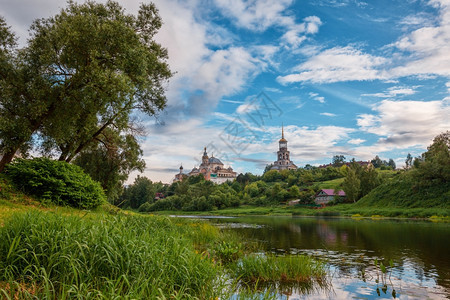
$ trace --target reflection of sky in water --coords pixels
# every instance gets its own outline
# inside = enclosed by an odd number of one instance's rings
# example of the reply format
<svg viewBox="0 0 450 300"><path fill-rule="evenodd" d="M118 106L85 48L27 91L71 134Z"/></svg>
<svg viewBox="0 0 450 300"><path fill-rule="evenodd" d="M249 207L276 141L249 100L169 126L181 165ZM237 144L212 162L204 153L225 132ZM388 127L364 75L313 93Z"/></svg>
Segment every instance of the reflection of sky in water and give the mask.
<svg viewBox="0 0 450 300"><path fill-rule="evenodd" d="M363 253L372 251L358 250L362 254L354 253L342 253L320 249L309 250L291 249L290 254L304 254L316 257L327 262L331 279L332 286L331 290L319 290L309 294L304 295L293 292L289 299L393 299L393 290L395 290L395 299L446 299L446 294L445 289L437 285L436 280L437 274L428 272L428 274L424 273L417 262L405 257L403 262L400 266L395 264L393 269L388 268L386 279L386 288L383 292L382 272L374 266L374 258L381 259L374 256L367 257ZM361 268L365 271L365 281L363 281L361 274ZM378 277L379 283L376 282Z"/></svg>
<svg viewBox="0 0 450 300"><path fill-rule="evenodd" d="M393 288L397 299L446 299L450 294L445 288L450 286L450 273L448 261L447 248L444 244L450 228L445 224L438 225L423 223L380 221L368 221L309 219L255 218L255 222L250 218L217 221L220 227L237 231L249 238L254 238L264 242L267 250L280 254L307 254L326 261L330 272L331 290L315 290L306 294L294 291L288 296L282 295L277 299L393 299ZM388 267L388 273L385 288L381 280L381 270L374 267L374 259L380 260L393 258L393 268ZM365 275L365 282L362 277L362 269ZM380 281L376 283L378 273ZM385 260L384 265L390 264Z"/></svg>

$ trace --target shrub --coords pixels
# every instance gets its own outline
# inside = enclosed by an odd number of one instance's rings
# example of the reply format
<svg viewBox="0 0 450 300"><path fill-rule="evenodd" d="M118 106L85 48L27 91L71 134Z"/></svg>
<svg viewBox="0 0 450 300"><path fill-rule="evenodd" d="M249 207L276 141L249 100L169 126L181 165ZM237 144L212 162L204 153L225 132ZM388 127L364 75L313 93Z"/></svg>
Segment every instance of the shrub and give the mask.
<svg viewBox="0 0 450 300"><path fill-rule="evenodd" d="M80 167L61 161L56 161L44 158L36 158L31 160L21 159L17 159L6 167L6 174L17 188L29 195L45 201L46 200L58 205L88 209L96 207L107 201L103 190L98 182L92 180L90 176L84 173Z"/></svg>

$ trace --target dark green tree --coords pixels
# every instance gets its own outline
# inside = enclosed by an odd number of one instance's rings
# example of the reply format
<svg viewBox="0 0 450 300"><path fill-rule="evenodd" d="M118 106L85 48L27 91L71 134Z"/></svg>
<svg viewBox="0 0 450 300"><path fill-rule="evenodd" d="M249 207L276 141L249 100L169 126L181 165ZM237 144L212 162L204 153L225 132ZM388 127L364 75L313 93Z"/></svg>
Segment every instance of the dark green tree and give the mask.
<svg viewBox="0 0 450 300"><path fill-rule="evenodd" d="M376 168L380 168L383 164L383 162L379 157L377 154L374 159L371 160L372 165Z"/></svg>
<svg viewBox="0 0 450 300"><path fill-rule="evenodd" d="M333 167L338 167L342 166L345 162L345 156L343 155L334 155L332 159L332 163Z"/></svg>
<svg viewBox="0 0 450 300"><path fill-rule="evenodd" d="M445 183L450 181L450 131L447 131L435 137L432 144L429 146L427 151L422 155L422 159L417 159L414 164L415 168L413 174L417 181L423 185L427 185L435 183Z"/></svg>
<svg viewBox="0 0 450 300"><path fill-rule="evenodd" d="M130 115L135 109L152 116L165 107L166 101L164 94L165 83L171 74L166 61L168 52L153 40L162 23L154 4L142 4L137 16L127 15L117 2L109 1L104 4L99 4L89 1L80 5L72 2L55 17L35 21L30 30L31 37L26 48L20 49L3 47L0 64L0 89L2 93L0 109L0 135L2 159L0 163L0 170L10 161L19 148L31 141L33 135L39 133L44 141L44 149L57 149L60 153L60 159L69 162L84 149L94 143L104 130L113 127L120 133L128 127ZM2 33L1 44L10 43L9 35ZM1 25L1 32L6 28L3 21Z"/></svg>
<svg viewBox="0 0 450 300"><path fill-rule="evenodd" d="M412 163L413 159L412 155L409 152L405 161L405 168L408 169L412 167Z"/></svg>
<svg viewBox="0 0 450 300"><path fill-rule="evenodd" d="M152 181L146 177L137 176L133 184L126 188L124 192L120 198L119 206L124 207L130 207L135 209L139 208L142 204L147 203L153 203L155 195L156 190L154 186Z"/></svg>
<svg viewBox="0 0 450 300"><path fill-rule="evenodd" d="M100 182L107 196L109 202L114 203L120 195L122 191L122 185L127 180L130 173L135 170L143 172L146 163L141 159L142 151L135 136L131 134L124 135L120 135L113 130L107 129L97 138L100 143L94 144L80 153L73 162L79 166L96 181Z"/></svg>
<svg viewBox="0 0 450 300"><path fill-rule="evenodd" d="M390 158L388 163L388 167L389 166L394 170L396 169L396 165L395 161L391 158Z"/></svg>

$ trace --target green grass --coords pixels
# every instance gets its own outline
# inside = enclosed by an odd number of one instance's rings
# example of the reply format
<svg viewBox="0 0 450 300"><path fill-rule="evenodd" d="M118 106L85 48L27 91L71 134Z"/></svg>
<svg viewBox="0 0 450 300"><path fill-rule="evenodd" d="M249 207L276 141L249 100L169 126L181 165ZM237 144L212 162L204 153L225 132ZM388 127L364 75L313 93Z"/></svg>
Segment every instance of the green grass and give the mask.
<svg viewBox="0 0 450 300"><path fill-rule="evenodd" d="M320 189L334 189L342 184L344 180L344 178L339 178L335 179L321 182L315 182L315 184L317 184Z"/></svg>
<svg viewBox="0 0 450 300"><path fill-rule="evenodd" d="M420 185L410 176L398 176L377 187L364 197L358 201L355 207L359 207L363 208L368 207L389 208L398 209L405 208L414 209L433 208L446 210L450 209L450 182L431 184L427 186Z"/></svg>
<svg viewBox="0 0 450 300"><path fill-rule="evenodd" d="M193 245L212 241L217 238L218 233L215 228L207 224L195 226L191 222L180 220L171 220L166 218L119 215L115 216L95 214L82 217L32 211L15 215L0 230L0 289L5 297L31 297L55 299L76 297L89 298L93 295L97 298L109 299L120 297L155 299L159 297L190 298L200 297L209 299L221 294L221 290L215 288L221 268L212 258L201 254Z"/></svg>
<svg viewBox="0 0 450 300"><path fill-rule="evenodd" d="M311 284L315 282L322 284L326 283L326 277L327 273L323 264L319 263L310 257L303 255L296 256L292 255L284 256L278 256L270 255L266 256L258 255L250 255L244 257L236 263L234 268L235 276L244 282L277 283L284 285L297 284Z"/></svg>
<svg viewBox="0 0 450 300"><path fill-rule="evenodd" d="M116 298L145 299L213 299L218 297L226 299L234 295L241 299L275 297L277 290L261 290L256 282L243 287L235 276L233 266L243 256L260 249L255 242L243 241L233 233L221 231L208 223L178 218L170 218L159 216L146 216L116 210L109 206L92 211L58 207L43 207L31 199L19 200L15 194L10 200L0 199L0 253L0 299L66 299L70 298L87 299L112 299ZM265 263L267 268L276 269L276 262L270 260Z"/></svg>

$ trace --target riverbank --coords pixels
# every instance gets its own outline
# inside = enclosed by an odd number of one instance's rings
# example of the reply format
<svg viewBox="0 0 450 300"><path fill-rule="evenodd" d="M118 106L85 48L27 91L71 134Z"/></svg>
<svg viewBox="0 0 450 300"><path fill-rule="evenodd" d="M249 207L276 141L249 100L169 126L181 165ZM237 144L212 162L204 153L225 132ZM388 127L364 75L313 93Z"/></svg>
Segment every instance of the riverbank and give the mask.
<svg viewBox="0 0 450 300"><path fill-rule="evenodd" d="M322 284L327 281L323 263L301 255L287 255L283 258L269 254L258 256L258 265L263 270L279 269L282 274L287 267L289 278L275 274L271 277L264 273L252 272L249 278L243 277L239 261L255 259L252 253L262 251L256 241L244 240L238 235L224 231L206 222L160 216L144 215L118 209L106 204L94 210L84 210L43 204L23 195L14 193L7 199L0 198L0 294L11 299L46 298L54 299L75 298L121 298L228 299L236 295L254 296L259 293L257 286L260 281L273 282L274 289L270 291L271 295L278 293L276 289L281 279L300 284ZM296 262L296 269L288 268L287 260ZM242 285L243 278L249 281Z"/></svg>
<svg viewBox="0 0 450 300"><path fill-rule="evenodd" d="M450 222L450 209L434 208L394 208L358 207L353 204L340 204L319 209L291 206L267 206L263 207L259 206L243 206L236 208L229 208L221 210L203 211L159 211L153 213L159 215L195 215L206 216L210 215L225 216L249 216L253 215L286 216L316 216L339 217L368 218L394 218L429 219L435 221L445 221Z"/></svg>

